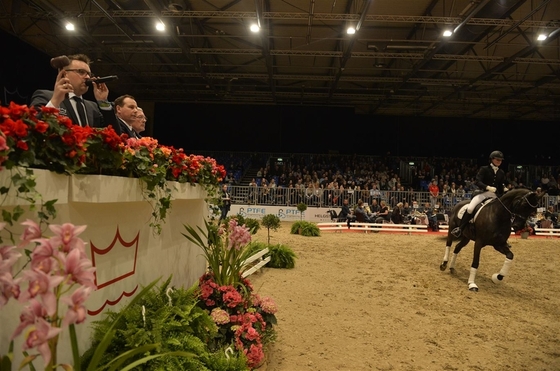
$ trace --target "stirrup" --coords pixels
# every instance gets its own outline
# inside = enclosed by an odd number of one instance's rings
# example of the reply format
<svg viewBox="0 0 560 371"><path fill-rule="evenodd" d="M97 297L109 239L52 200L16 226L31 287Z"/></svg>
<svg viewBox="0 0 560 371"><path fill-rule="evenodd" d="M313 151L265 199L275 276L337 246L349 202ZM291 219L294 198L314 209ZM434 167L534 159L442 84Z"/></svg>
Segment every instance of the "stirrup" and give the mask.
<svg viewBox="0 0 560 371"><path fill-rule="evenodd" d="M451 232L451 233L454 237L458 237L457 238L461 236L462 232L461 228L459 227L454 228Z"/></svg>

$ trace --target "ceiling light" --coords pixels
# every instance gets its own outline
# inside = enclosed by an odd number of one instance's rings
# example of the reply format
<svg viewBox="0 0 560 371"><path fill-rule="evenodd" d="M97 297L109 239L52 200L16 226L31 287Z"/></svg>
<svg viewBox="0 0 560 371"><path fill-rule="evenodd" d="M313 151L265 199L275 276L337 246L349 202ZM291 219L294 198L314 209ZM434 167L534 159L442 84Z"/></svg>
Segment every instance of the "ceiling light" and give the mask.
<svg viewBox="0 0 560 371"><path fill-rule="evenodd" d="M349 28L348 26L347 33L347 34L351 35L355 34L356 30L354 27L350 26Z"/></svg>
<svg viewBox="0 0 560 371"><path fill-rule="evenodd" d="M75 27L73 23L69 22L67 22L65 26L66 30L70 31L74 31L75 29Z"/></svg>
<svg viewBox="0 0 560 371"><path fill-rule="evenodd" d="M165 30L165 25L164 23L160 21L161 22L157 22L155 27L157 28L155 29L161 32Z"/></svg>
<svg viewBox="0 0 560 371"><path fill-rule="evenodd" d="M258 25L256 24L251 24L250 29L251 32L255 33L259 32L260 29Z"/></svg>
<svg viewBox="0 0 560 371"><path fill-rule="evenodd" d="M443 32L443 36L446 37L451 37L453 34L454 33L450 30L446 30Z"/></svg>
<svg viewBox="0 0 560 371"><path fill-rule="evenodd" d="M548 37L548 35L544 34L543 35L542 33L538 35L537 40L539 41L543 41L547 39Z"/></svg>

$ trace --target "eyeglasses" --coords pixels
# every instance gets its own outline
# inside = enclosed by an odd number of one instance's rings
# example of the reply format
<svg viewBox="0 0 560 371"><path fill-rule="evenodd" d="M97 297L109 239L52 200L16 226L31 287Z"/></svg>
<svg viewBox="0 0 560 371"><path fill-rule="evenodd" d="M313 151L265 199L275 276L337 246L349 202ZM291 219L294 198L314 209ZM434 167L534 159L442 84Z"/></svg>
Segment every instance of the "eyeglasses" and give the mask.
<svg viewBox="0 0 560 371"><path fill-rule="evenodd" d="M142 121L147 121L147 118L143 116L138 116L137 118Z"/></svg>
<svg viewBox="0 0 560 371"><path fill-rule="evenodd" d="M75 72L82 77L84 77L86 76L91 78L93 76L91 72L83 69L66 69L66 71L70 71Z"/></svg>

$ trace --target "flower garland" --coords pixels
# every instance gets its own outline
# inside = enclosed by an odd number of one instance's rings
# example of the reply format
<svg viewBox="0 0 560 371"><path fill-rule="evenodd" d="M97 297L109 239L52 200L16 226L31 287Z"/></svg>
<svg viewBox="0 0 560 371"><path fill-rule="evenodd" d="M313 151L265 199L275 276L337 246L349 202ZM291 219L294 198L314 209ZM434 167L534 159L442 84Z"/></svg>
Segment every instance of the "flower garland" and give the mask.
<svg viewBox="0 0 560 371"><path fill-rule="evenodd" d="M7 107L0 106L0 166L10 170L20 167L45 169L66 174L96 174L140 178L146 186L146 197L153 202L152 226L159 232L168 210L171 206L171 189L167 181L173 181L200 185L208 192L208 198L215 198L218 192L219 185L226 174L224 167L217 164L214 158L186 154L183 149L160 145L157 140L147 137L139 139L129 138L124 134L119 136L111 126L104 128L83 127L73 124L68 117L59 115L58 109L43 107L40 112L31 107L12 103ZM20 170L17 175L12 175L11 182L17 189L18 196L26 197L32 206L41 198L35 191L32 171L22 175ZM44 212L38 213L42 223L54 216ZM9 224L16 219L12 213L8 219ZM7 189L1 188L0 194L7 194ZM22 210L16 210L16 214Z"/></svg>

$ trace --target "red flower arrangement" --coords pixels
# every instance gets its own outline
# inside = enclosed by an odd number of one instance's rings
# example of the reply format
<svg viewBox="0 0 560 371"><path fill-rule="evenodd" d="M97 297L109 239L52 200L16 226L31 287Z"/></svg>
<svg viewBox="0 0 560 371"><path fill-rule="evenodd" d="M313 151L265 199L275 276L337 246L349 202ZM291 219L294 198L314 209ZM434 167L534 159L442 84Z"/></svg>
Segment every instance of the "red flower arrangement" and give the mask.
<svg viewBox="0 0 560 371"><path fill-rule="evenodd" d="M140 178L146 183L148 196L156 203L153 214L156 219L156 227L160 220L164 219L171 200L171 191L165 182L169 180L184 183L199 184L209 193L209 197L215 197L220 183L226 174L224 167L211 158L185 154L183 150L160 145L155 139L147 137L140 139L129 138L125 135L119 136L111 126L104 128L83 127L73 124L68 117L59 115L58 109L43 107L40 112L33 108L12 103L7 107L0 106L0 168L4 167L10 169L17 167L46 169L60 173L73 174L97 174ZM160 188L164 195L154 191Z"/></svg>
<svg viewBox="0 0 560 371"><path fill-rule="evenodd" d="M274 339L274 326L276 322L275 314L277 310L276 304L270 297L262 298L257 294L253 292L253 288L249 280L241 278L241 283L236 288L232 285L220 286L214 281L213 273L207 273L199 279L200 299L199 305L210 312L211 316L219 328L220 342L233 342L237 350L243 352L247 358L249 368L255 368L264 362L264 353L263 346Z"/></svg>

